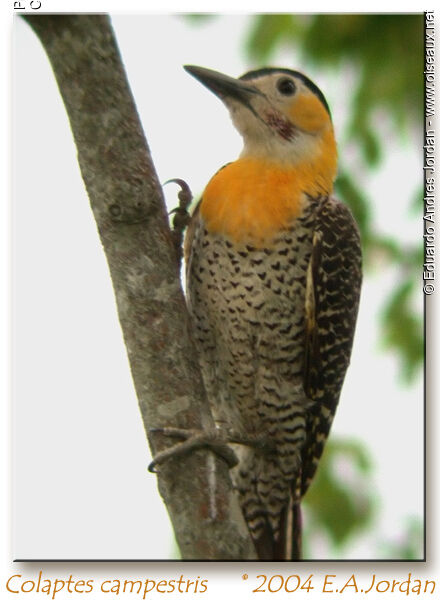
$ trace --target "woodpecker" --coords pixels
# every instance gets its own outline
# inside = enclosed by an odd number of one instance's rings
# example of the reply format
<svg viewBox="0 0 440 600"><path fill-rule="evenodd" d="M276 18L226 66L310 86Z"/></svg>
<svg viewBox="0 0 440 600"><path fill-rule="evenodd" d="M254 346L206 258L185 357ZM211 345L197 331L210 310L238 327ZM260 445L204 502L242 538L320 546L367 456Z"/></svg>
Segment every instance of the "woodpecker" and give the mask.
<svg viewBox="0 0 440 600"><path fill-rule="evenodd" d="M290 560L299 558L299 505L315 473L334 416L351 353L361 286L361 249L358 229L348 207L331 195L337 170L337 150L329 106L321 90L303 73L285 68L265 68L251 71L237 79L202 67L183 67L223 101L244 143L239 158L220 169L209 181L194 212L185 239L187 282L187 300L205 386L216 425L240 442L232 446L240 462L230 472L250 534L261 559Z"/></svg>

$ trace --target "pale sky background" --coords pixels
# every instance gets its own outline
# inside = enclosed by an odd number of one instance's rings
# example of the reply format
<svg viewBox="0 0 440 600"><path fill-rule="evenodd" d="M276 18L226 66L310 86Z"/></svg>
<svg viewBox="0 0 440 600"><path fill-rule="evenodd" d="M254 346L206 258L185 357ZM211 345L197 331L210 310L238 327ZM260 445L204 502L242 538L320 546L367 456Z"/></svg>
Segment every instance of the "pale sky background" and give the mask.
<svg viewBox="0 0 440 600"><path fill-rule="evenodd" d="M155 477L146 471L150 458L120 332L108 271L78 167L71 133L49 64L35 35L24 22L16 21L13 38L13 251L13 310L14 494L13 557L20 559L129 559L170 558L174 549L167 513L158 495ZM224 16L196 28L175 17L116 15L112 22L160 181L182 176L198 194L218 167L236 157L242 145L221 102L181 69L187 63L214 68L236 77L255 65L244 64L241 50L247 16ZM379 541L400 541L408 516L423 515L423 396L421 376L410 389L397 384L397 359L379 349L378 316L384 296L396 283L387 269L365 279L353 355L331 435L364 440L374 460L374 485L382 501L375 526L363 541L347 548L343 556L353 559L376 558ZM412 243L420 240L422 223L407 216L408 192L414 193L421 178L421 140L387 146L386 163L364 181L375 201L373 215L383 229ZM291 53L278 55L271 63L306 71L322 88L331 107L337 133L342 130L349 108L343 95L347 74L321 73L293 61ZM175 185L165 187L170 209L177 204Z"/></svg>

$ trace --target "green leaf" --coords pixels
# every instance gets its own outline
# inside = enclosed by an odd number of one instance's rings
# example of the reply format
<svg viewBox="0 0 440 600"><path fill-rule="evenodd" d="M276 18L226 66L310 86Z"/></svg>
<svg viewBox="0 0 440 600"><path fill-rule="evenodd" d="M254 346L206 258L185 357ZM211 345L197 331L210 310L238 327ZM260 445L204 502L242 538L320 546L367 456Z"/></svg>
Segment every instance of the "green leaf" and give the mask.
<svg viewBox="0 0 440 600"><path fill-rule="evenodd" d="M395 350L400 359L400 372L404 382L408 383L413 380L423 362L424 351L423 328L422 318L415 312L411 304L412 296L415 286L415 279L411 276L404 279L392 294L386 303L381 315L382 338L386 347Z"/></svg>
<svg viewBox="0 0 440 600"><path fill-rule="evenodd" d="M287 41L291 44L296 38L300 31L300 27L298 19L294 15L288 14L267 14L265 15L258 15L254 18L252 27L245 44L246 51L250 59L254 61L264 61L270 58L277 46Z"/></svg>
<svg viewBox="0 0 440 600"><path fill-rule="evenodd" d="M349 140L356 142L359 144L364 160L369 167L376 167L380 164L382 157L381 141L374 129L365 121L365 113L362 113L362 116L356 114L356 121L354 118L352 121L349 128Z"/></svg>
<svg viewBox="0 0 440 600"><path fill-rule="evenodd" d="M350 538L370 523L373 513L374 504L369 491L372 487L369 481L371 469L371 460L364 447L356 441L338 440L330 440L325 449L314 481L304 498L304 505L311 516L309 529L319 531L326 531L333 544L337 547L341 547L348 542ZM345 479L338 468L338 464L343 467L344 463L348 466L352 476L352 481Z"/></svg>

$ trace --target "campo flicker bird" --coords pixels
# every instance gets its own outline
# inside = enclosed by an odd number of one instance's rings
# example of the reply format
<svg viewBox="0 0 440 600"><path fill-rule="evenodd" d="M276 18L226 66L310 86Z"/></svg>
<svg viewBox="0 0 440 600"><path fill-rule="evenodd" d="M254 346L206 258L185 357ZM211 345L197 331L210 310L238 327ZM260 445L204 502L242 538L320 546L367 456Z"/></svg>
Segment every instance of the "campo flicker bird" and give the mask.
<svg viewBox="0 0 440 600"><path fill-rule="evenodd" d="M205 386L217 426L242 442L233 446L240 463L230 471L245 518L260 559L298 559L298 506L314 475L330 429L350 359L361 286L361 250L358 230L349 209L331 195L337 170L337 150L329 107L320 89L303 74L288 69L268 68L252 71L237 79L203 68L186 65L186 70L224 101L245 144L241 156L218 171L209 182L194 213L186 236L187 298Z"/></svg>

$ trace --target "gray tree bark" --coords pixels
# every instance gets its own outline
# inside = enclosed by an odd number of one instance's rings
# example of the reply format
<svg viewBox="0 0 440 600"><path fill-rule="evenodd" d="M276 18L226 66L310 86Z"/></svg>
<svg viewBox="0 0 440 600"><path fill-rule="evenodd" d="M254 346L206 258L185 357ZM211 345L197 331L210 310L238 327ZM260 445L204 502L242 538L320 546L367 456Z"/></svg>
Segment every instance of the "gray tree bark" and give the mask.
<svg viewBox="0 0 440 600"><path fill-rule="evenodd" d="M67 112L77 148L79 163L110 270L121 325L142 417L153 455L176 442L159 434L149 433L150 428L171 426L185 428L212 428L213 424L198 366L162 193L127 81L109 19L103 15L24 15L26 20L38 36L50 60ZM201 449L162 464L158 476L159 490L167 506L183 559L255 559L256 555L231 484L226 463L207 449Z"/></svg>

